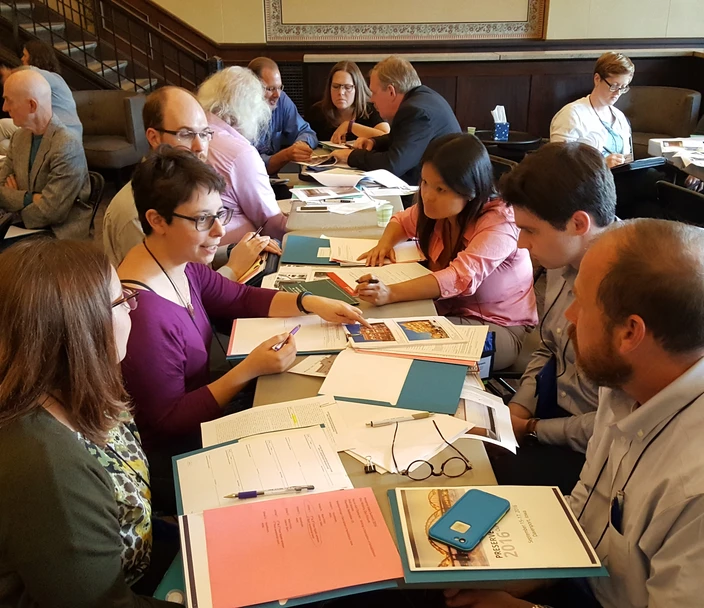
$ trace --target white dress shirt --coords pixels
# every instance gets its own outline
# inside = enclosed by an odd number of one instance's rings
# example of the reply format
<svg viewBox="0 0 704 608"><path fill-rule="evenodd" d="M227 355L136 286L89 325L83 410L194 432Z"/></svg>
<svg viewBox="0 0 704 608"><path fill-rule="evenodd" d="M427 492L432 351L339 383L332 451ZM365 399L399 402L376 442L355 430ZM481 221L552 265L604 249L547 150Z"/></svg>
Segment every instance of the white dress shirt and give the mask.
<svg viewBox="0 0 704 608"><path fill-rule="evenodd" d="M592 105L588 96L587 96L566 105L553 117L550 127L550 142L578 141L591 145L605 156L609 154L605 148L610 137L608 132ZM630 124L624 114L614 106L609 106L615 118L612 128L614 132L623 138L624 146L623 154L628 155L632 153L632 140Z"/></svg>
<svg viewBox="0 0 704 608"><path fill-rule="evenodd" d="M637 408L634 400L618 390L601 388L593 435L588 447L586 463L570 498L570 505L595 548L610 574L610 578L590 579L590 586L603 608L700 608L704 603L704 588L701 581L704 570L704 451L701 446L704 435L704 358L659 393ZM623 493L622 524L618 530L610 517L612 500L622 489Z"/></svg>

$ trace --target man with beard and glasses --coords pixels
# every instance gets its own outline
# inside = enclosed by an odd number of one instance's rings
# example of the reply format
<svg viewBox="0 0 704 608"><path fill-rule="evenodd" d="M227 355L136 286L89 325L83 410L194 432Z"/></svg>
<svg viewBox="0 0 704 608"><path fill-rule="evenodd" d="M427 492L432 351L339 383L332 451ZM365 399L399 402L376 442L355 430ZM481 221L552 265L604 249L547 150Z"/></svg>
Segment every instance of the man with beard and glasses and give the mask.
<svg viewBox="0 0 704 608"><path fill-rule="evenodd" d="M601 386L598 410L584 468L568 502L608 571L610 577L563 583L531 595L532 601L521 600L503 591L445 591L447 607L471 606L485 608L530 608L542 602L555 608L598 607L609 608L664 607L693 608L701 606L701 572L704 567L704 467L700 439L704 433L704 228L649 218L620 223L600 237L584 255L574 287L575 300L565 314L574 327L571 331L578 365L590 379Z"/></svg>

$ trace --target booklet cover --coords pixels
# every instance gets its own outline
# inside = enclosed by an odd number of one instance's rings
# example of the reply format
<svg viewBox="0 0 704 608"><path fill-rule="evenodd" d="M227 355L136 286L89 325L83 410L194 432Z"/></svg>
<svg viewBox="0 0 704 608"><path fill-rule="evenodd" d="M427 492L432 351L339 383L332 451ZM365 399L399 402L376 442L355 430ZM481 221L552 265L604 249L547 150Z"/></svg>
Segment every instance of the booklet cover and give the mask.
<svg viewBox="0 0 704 608"><path fill-rule="evenodd" d="M445 514L470 487L438 488L397 488L395 492L403 538L398 540L404 544L410 571L429 571L442 572L489 569L535 569L600 568L600 561L557 487L489 486L476 488L506 499L512 504L510 510L472 552L461 551L429 538L428 530L441 516Z"/></svg>
<svg viewBox="0 0 704 608"><path fill-rule="evenodd" d="M465 335L450 321L443 317L436 316L414 317L392 319L367 319L372 327L366 327L356 324L344 325L350 345L356 349L382 349L415 344L444 344L461 343L466 341Z"/></svg>

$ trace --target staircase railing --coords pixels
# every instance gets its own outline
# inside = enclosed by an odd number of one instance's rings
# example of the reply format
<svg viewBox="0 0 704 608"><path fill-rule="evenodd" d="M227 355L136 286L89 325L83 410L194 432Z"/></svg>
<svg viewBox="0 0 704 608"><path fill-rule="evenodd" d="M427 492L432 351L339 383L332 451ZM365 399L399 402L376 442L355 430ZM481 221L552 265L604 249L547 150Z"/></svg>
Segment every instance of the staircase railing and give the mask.
<svg viewBox="0 0 704 608"><path fill-rule="evenodd" d="M187 47L175 36L158 29L125 7L110 0L34 0L30 2L18 0L0 0L0 4L10 6L16 47L21 49L23 32L29 33L46 41L82 66L103 77L114 87L145 92L159 85L168 84L194 89L211 73L222 65L218 58L208 58Z"/></svg>

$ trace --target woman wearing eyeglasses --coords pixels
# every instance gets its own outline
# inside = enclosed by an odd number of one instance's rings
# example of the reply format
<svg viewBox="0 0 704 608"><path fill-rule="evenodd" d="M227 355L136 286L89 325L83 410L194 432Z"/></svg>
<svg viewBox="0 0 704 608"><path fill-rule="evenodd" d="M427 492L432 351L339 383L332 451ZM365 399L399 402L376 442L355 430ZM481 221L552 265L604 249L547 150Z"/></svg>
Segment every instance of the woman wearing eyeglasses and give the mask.
<svg viewBox="0 0 704 608"><path fill-rule="evenodd" d="M383 120L369 99L371 94L358 66L354 62L342 61L334 66L328 76L325 86L323 99L312 106L306 117L320 140L342 144L360 137L371 138L389 133L390 129L389 124Z"/></svg>
<svg viewBox="0 0 704 608"><path fill-rule="evenodd" d="M152 528L149 469L120 378L119 361L124 357L130 330L130 310L136 303L134 292L124 291L106 256L88 243L39 238L21 241L0 255L0 313L4 323L0 336L0 555L0 606L72 608L140 606L174 607L178 605L136 595L131 586L142 579L150 564L152 549Z"/></svg>
<svg viewBox="0 0 704 608"><path fill-rule="evenodd" d="M550 128L550 142L579 141L591 145L600 151L610 168L632 160L632 136L630 124L624 114L614 105L622 94L627 93L634 75L635 67L632 61L622 53L606 52L597 61L594 70L594 88L590 94L563 107L553 118Z"/></svg>
<svg viewBox="0 0 704 608"><path fill-rule="evenodd" d="M135 204L145 235L144 243L132 249L117 270L123 285L140 291L140 306L132 315L133 330L122 367L126 387L135 404L135 414L153 472L155 506L173 509L173 480L170 468L170 456L200 447L200 424L218 417L248 383L259 376L285 371L293 363L296 353L295 340L287 335L261 335L262 343L241 362L218 379L211 379L209 368L209 351L213 334L209 318L233 319L245 317L291 317L313 312L329 322L345 323L365 322L357 309L339 301L302 294L294 294L249 287L226 279L208 267L225 232L224 227L232 217L232 210L223 206L220 195L225 183L213 168L201 162L188 152L171 147L161 147L136 167L132 180ZM271 347L285 339L286 343L279 351Z"/></svg>

